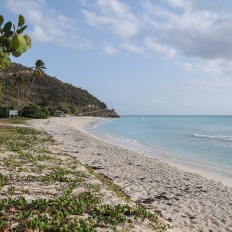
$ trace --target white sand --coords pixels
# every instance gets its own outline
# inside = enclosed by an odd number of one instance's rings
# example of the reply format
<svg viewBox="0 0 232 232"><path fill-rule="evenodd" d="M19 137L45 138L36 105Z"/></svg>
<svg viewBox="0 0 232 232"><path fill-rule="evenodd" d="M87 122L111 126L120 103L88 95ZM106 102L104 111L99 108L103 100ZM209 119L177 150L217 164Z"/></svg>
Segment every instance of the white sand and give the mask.
<svg viewBox="0 0 232 232"><path fill-rule="evenodd" d="M77 157L82 163L90 165L105 175L111 178L114 182L122 187L126 193L132 197L133 201L144 204L163 218L177 225L178 231L189 232L232 232L232 188L216 181L207 179L200 175L184 171L168 164L147 156L118 147L95 137L89 135L83 132L84 127L96 121L96 118L82 117L69 117L65 118L52 118L45 120L33 120L28 123L36 128L41 129L52 135L59 144L61 148L71 155Z"/></svg>
<svg viewBox="0 0 232 232"><path fill-rule="evenodd" d="M48 199L60 197L65 189L70 188L70 182L66 180L51 182L52 183L41 181L40 178L30 180L32 176L41 177L52 172L58 168L75 171L75 172L64 176L72 179L76 178L79 183L72 191L73 195L91 191L99 200L103 205L107 204L114 205L129 205L133 208L136 204L133 202L128 202L117 196L116 192L112 191L110 187L103 183L94 175L89 173L89 172L80 162L76 162L77 158L72 155L72 157L65 152L63 150L60 146L55 143L51 143L50 136L46 136L43 132L42 134L37 134L37 140L33 142L32 147L18 150L10 151L9 147L2 144L1 148L0 165L1 175L10 176L7 181L0 189L0 200L5 199L8 197L15 198L22 196L29 202L39 198ZM150 225L151 221L145 219L144 221L138 220L130 222L126 221L117 225L117 229L120 231L141 232L150 232L154 231ZM62 126L66 127L64 131L69 130L67 126L68 120L66 119L53 119L58 127ZM16 209L14 217L10 216L12 224L10 229L4 231L14 230L17 225L17 216L18 210ZM107 224L96 229L98 232L107 232L114 231L112 227L106 223ZM83 119L81 124L77 123L80 126L90 124L88 123L93 121L89 118ZM93 216L86 213L76 216L79 218L88 218ZM4 124L10 127L15 126L20 126L17 124ZM28 158L27 155L33 155L35 159ZM46 160L41 157L45 154L47 158ZM6 160L13 161L7 164ZM10 191L13 185L14 191ZM157 223L163 222L160 219ZM47 126L51 122L46 122Z"/></svg>

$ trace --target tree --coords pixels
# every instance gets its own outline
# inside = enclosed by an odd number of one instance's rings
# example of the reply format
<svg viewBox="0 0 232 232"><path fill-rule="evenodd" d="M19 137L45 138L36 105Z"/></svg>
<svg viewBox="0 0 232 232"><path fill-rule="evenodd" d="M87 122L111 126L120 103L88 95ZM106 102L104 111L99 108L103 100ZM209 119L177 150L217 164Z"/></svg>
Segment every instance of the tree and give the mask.
<svg viewBox="0 0 232 232"><path fill-rule="evenodd" d="M22 35L22 34L27 27L27 25L25 25L25 20L23 16L19 14L17 27L10 21L9 21L4 24L4 18L1 14L0 17L0 69L4 69L10 66L11 62L10 55L12 55L15 57L19 57L29 49L31 48L31 39L29 35L28 34Z"/></svg>
<svg viewBox="0 0 232 232"><path fill-rule="evenodd" d="M21 75L17 76L15 72L14 75L14 77L16 81L17 89L17 106L19 110L20 104L20 91L21 93L24 86L25 82L25 77Z"/></svg>
<svg viewBox="0 0 232 232"><path fill-rule="evenodd" d="M44 70L46 69L45 64L42 60L37 60L35 64L35 67L33 67L34 69L34 76L30 86L27 93L26 100L27 101L29 95L34 82L36 77L38 76L43 77L45 74Z"/></svg>
<svg viewBox="0 0 232 232"><path fill-rule="evenodd" d="M41 77L45 75L45 71L44 70L46 69L45 64L42 60L37 60L35 64L35 67L33 67L34 71L34 75L31 83L27 92L27 94L24 102L23 107L21 111L20 116L20 118L22 114L25 106L27 102L28 98L29 95L32 87L37 76L40 76Z"/></svg>
<svg viewBox="0 0 232 232"><path fill-rule="evenodd" d="M20 14L18 17L18 23L16 27L11 21L9 21L4 24L4 18L1 14L0 17L0 70L8 68L11 64L11 61L10 56L19 57L29 49L31 48L31 39L29 35L27 34L22 35L25 30L27 27L27 25L25 25L25 21L24 17ZM36 76L43 76L44 74L44 69L46 69L44 62L41 60L37 60L35 64L34 71L34 76L32 80L31 84L28 90L23 106L20 116L21 116L29 95L34 82ZM19 103L19 86L21 83L19 82L23 81L19 77L18 84L18 105Z"/></svg>
<svg viewBox="0 0 232 232"><path fill-rule="evenodd" d="M31 105L25 107L24 109L23 116L25 117L34 118L38 118L43 119L48 118L50 114L48 109L47 107L43 107L35 104L31 104Z"/></svg>
<svg viewBox="0 0 232 232"><path fill-rule="evenodd" d="M45 68L46 70L45 63L41 60L40 59L36 61L34 69L35 69L35 74L40 76L44 76L45 72L44 73Z"/></svg>

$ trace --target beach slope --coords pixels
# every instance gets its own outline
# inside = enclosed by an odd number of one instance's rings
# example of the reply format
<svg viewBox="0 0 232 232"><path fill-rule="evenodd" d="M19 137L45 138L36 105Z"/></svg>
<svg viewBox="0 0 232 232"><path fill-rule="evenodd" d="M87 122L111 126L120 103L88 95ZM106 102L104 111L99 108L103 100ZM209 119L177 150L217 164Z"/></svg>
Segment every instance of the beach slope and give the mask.
<svg viewBox="0 0 232 232"><path fill-rule="evenodd" d="M179 231L190 232L232 232L232 188L214 180L210 180L198 174L187 172L155 159L117 146L87 134L83 133L84 127L96 121L101 119L81 117L70 117L66 118L53 118L42 120L32 120L28 123L35 128L42 130L51 135L65 152L75 157L81 162L90 166L94 169L113 180L116 184L122 187L126 194L130 195L134 202L144 205L164 219L174 224Z"/></svg>

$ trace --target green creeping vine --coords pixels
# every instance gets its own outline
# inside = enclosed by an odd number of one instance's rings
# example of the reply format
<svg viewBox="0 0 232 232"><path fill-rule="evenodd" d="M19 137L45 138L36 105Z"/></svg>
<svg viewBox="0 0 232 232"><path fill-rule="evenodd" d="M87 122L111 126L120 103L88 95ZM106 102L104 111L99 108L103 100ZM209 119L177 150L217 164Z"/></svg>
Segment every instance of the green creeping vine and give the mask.
<svg viewBox="0 0 232 232"><path fill-rule="evenodd" d="M116 193L118 197L124 200L129 203L130 201L131 203L131 199L127 194L126 195L123 191L118 185L114 184L112 180L111 180L106 176L98 172L95 172L93 168L91 166L85 165L86 169L92 174L99 180L108 187L108 188Z"/></svg>
<svg viewBox="0 0 232 232"><path fill-rule="evenodd" d="M0 166L4 169L5 173L0 173L0 192L2 199L0 199L0 232L5 231L27 232L38 231L50 232L55 231L66 232L94 232L103 229L107 231L129 231L135 224L143 222L155 231L162 232L166 231L171 226L159 223L157 216L153 214L148 210L140 205L118 204L113 205L102 202L102 189L105 195L105 186L127 202L131 203L130 199L119 186L115 185L110 179L102 174L96 172L89 166L86 167L88 171L83 171L83 165L74 158L65 154L56 153L53 147L49 150L52 142L50 138L46 139L45 135L29 128L19 128L3 126L0 132L0 150L3 151L3 156L0 155ZM34 186L33 182L38 182L37 185L48 185L44 188L35 190L30 186ZM102 182L98 184L92 182L93 175ZM49 192L50 184L53 191ZM26 200L30 196L32 200Z"/></svg>
<svg viewBox="0 0 232 232"><path fill-rule="evenodd" d="M39 198L30 202L29 202L22 196L15 199L10 198L2 200L0 200L0 216L1 220L0 225L0 231L9 228L14 224L14 231L25 231L29 229L33 230L46 231L97 231L96 228L111 227L115 232L117 226L121 223L131 223L134 221L145 220L146 218L155 223L157 222L157 217L141 206L132 207L128 205L107 205L101 204L98 198L90 192L85 192L76 196L66 192L62 196L56 199L47 199ZM89 214L87 218L83 219L80 217L85 214ZM152 228L158 228L158 226L151 223ZM164 229L158 231L164 231L165 227Z"/></svg>
<svg viewBox="0 0 232 232"><path fill-rule="evenodd" d="M7 184L8 179L7 176L4 175L0 173L0 188Z"/></svg>

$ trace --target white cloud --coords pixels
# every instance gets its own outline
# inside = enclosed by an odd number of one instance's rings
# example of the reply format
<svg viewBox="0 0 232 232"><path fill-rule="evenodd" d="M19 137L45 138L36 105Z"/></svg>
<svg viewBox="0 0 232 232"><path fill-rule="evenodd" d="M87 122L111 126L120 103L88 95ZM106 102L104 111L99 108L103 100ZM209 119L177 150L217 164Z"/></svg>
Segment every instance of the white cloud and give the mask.
<svg viewBox="0 0 232 232"><path fill-rule="evenodd" d="M232 74L232 12L224 8L218 8L216 4L224 4L218 0L214 1L208 0L203 1L199 0L175 0L153 1L149 0L139 1L105 0L75 0L83 6L79 10L89 26L97 29L102 36L108 36L100 41L112 41L108 44L104 44L103 49L107 54L116 54L119 50L142 55L146 55L154 53L166 58L176 58L176 65L188 72L198 71L215 76L228 76ZM51 43L55 43L61 46L66 47L81 49L91 48L91 44L88 39L83 38L77 28L78 23L71 18L49 8L49 2L44 0L29 1L27 0L6 0L6 7L16 14L22 13L31 26L29 27L30 33L35 41ZM188 61L193 59L194 65ZM95 38L90 39L95 43ZM199 65L195 65L198 61Z"/></svg>
<svg viewBox="0 0 232 232"><path fill-rule="evenodd" d="M208 74L214 76L223 76L223 75L227 76L231 76L232 74L232 60L218 59L213 59L211 60L205 60L198 64L197 66L198 70L206 74Z"/></svg>
<svg viewBox="0 0 232 232"><path fill-rule="evenodd" d="M174 58L176 56L176 52L175 49L167 46L165 46L157 42L155 38L146 38L145 41L145 45L154 52L163 56L167 58Z"/></svg>
<svg viewBox="0 0 232 232"><path fill-rule="evenodd" d="M52 42L54 40L53 36L48 36L42 27L38 26L34 26L33 31L33 32L32 36L38 40L38 41L45 42Z"/></svg>
<svg viewBox="0 0 232 232"><path fill-rule="evenodd" d="M166 0L169 4L175 7L186 9L189 9L191 5L189 4L191 4L190 1L180 0Z"/></svg>
<svg viewBox="0 0 232 232"><path fill-rule="evenodd" d="M183 69L188 72L192 72L193 70L193 65L191 63L187 62L188 63L183 63L182 66Z"/></svg>
<svg viewBox="0 0 232 232"><path fill-rule="evenodd" d="M127 43L123 43L122 45L121 43L121 47L125 49L130 52L140 54L144 54L145 52L143 48L141 47L139 47L135 45Z"/></svg>
<svg viewBox="0 0 232 232"><path fill-rule="evenodd" d="M228 14L227 12L218 12L202 10L193 11L190 7L182 13L178 13L169 10L163 7L157 7L156 5L152 5L147 13L149 14L149 21L156 31L156 36L160 37L165 41L174 46L183 53L188 56L197 57L205 59L223 58L232 58L232 14ZM153 10L151 10L153 6Z"/></svg>
<svg viewBox="0 0 232 232"><path fill-rule="evenodd" d="M89 10L82 10L82 12L88 24L96 28L103 28L122 38L130 38L135 36L139 34L140 24L139 20L135 15L130 12L129 7L118 0L97 0L95 5L97 9L97 13Z"/></svg>
<svg viewBox="0 0 232 232"><path fill-rule="evenodd" d="M103 49L106 54L110 55L114 55L118 53L118 50L111 44L107 44L107 43L103 45Z"/></svg>
<svg viewBox="0 0 232 232"><path fill-rule="evenodd" d="M169 44L174 50L179 52L178 57L182 57L182 63L187 63L183 60L185 56L195 58L195 61L200 60L200 64L198 66L198 70L211 75L231 75L232 47L232 13L222 8L218 9L215 4L207 1L203 4L201 1L169 0L165 1L172 7L168 8L163 5L152 4L151 1L146 1L144 4L146 22L150 29L153 28L154 36L155 37L164 44ZM180 66L187 71L191 71L193 66L189 65ZM163 49L155 45L154 50L159 50L161 55ZM172 10L174 6L183 9L180 11ZM150 47L153 48L152 43L150 42Z"/></svg>
<svg viewBox="0 0 232 232"><path fill-rule="evenodd" d="M76 35L76 28L75 23L72 19L53 10L49 8L45 0L31 1L23 0L19 1L15 0L6 0L6 7L14 13L19 14L23 14L28 24L31 25L28 29L31 30L30 34L33 40L34 41L55 43L59 45L64 47L68 47L76 49L90 48L91 47L90 43L86 40Z"/></svg>
<svg viewBox="0 0 232 232"><path fill-rule="evenodd" d="M129 11L129 10L128 6L117 0L97 0L97 3L98 5L101 9L102 13L104 13L108 14L109 12L115 14L113 15L124 17L124 15L128 13Z"/></svg>
<svg viewBox="0 0 232 232"><path fill-rule="evenodd" d="M203 4L202 1L182 0L165 0L159 4L149 0L143 0L142 7L139 13L135 14L130 7L120 0L101 0L89 1L85 0L85 4L92 2L92 8L89 4L82 12L88 24L95 28L99 29L103 32L109 32L121 39L116 46L122 48L128 52L133 53L142 54L140 55L155 53L167 58L178 58L176 64L181 68L187 72L192 72L197 70L212 75L226 75L230 74L230 60L232 60L232 13L222 9L219 11L215 5L207 0ZM196 70L195 65L185 61L185 57L190 57L196 63L200 61ZM225 66L221 67L217 63L222 63L222 59Z"/></svg>
<svg viewBox="0 0 232 232"><path fill-rule="evenodd" d="M29 12L29 11L37 9L38 11L42 9L47 5L45 0L31 1L30 2L25 0L18 1L16 0L7 0L6 3L7 8L9 8L12 12L16 13L23 12L21 13Z"/></svg>

